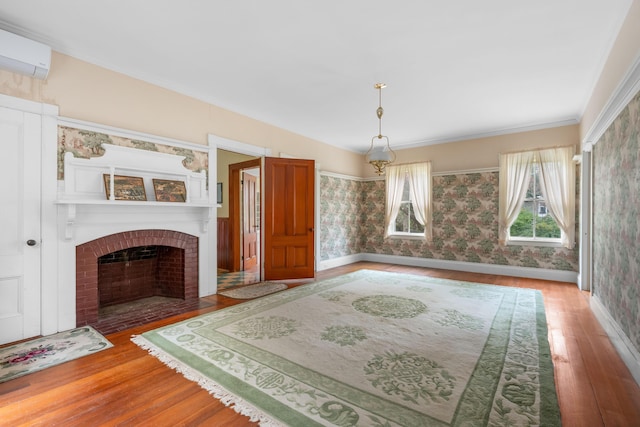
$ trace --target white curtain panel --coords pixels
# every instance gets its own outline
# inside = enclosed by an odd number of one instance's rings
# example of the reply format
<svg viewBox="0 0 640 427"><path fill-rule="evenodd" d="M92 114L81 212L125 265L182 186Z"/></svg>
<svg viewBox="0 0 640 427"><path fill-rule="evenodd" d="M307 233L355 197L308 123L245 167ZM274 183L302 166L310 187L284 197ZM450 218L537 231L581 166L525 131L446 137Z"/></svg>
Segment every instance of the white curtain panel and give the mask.
<svg viewBox="0 0 640 427"><path fill-rule="evenodd" d="M498 220L499 226L499 244L504 246L507 242L510 228L518 216L524 201L531 176L531 169L535 153L532 151L529 152L500 154L499 188L499 216Z"/></svg>
<svg viewBox="0 0 640 427"><path fill-rule="evenodd" d="M562 245L567 248L572 249L575 243L575 170L573 160L575 150L572 146L540 150L538 153L540 161L540 181L542 193L545 199L549 212L563 232Z"/></svg>
<svg viewBox="0 0 640 427"><path fill-rule="evenodd" d="M394 224L400 208L406 173L404 167L401 165L391 165L386 167L386 198L385 221L385 238L389 236L393 232L395 228Z"/></svg>
<svg viewBox="0 0 640 427"><path fill-rule="evenodd" d="M432 241L432 220L431 197L431 162L424 162L422 163L415 163L406 165L410 187L411 200L416 218L420 224L424 225L424 236L427 241Z"/></svg>

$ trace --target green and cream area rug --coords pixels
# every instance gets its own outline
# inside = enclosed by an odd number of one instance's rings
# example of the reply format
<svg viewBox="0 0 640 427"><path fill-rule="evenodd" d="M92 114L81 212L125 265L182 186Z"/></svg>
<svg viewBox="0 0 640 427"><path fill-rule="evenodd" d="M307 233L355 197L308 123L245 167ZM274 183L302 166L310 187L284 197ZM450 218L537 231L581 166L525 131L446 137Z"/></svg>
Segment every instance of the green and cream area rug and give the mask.
<svg viewBox="0 0 640 427"><path fill-rule="evenodd" d="M197 382L226 404L264 425L322 426L560 426L560 416L554 382L542 296L539 291L462 282L418 276L365 270L276 293L133 337L133 341L188 378Z"/></svg>
<svg viewBox="0 0 640 427"><path fill-rule="evenodd" d="M0 382L6 381L78 358L112 347L111 343L99 333L89 326L85 326L71 330L16 344L8 347L0 348Z"/></svg>

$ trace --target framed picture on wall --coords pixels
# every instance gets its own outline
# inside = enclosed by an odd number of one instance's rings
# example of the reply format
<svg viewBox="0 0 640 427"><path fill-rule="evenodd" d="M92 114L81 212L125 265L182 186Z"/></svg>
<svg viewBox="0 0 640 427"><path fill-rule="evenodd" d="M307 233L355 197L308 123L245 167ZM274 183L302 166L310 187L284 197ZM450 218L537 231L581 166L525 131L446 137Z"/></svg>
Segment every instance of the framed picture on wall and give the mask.
<svg viewBox="0 0 640 427"><path fill-rule="evenodd" d="M223 200L222 191L222 183L220 182L218 183L217 184L217 204L222 204Z"/></svg>
<svg viewBox="0 0 640 427"><path fill-rule="evenodd" d="M147 201L143 178L141 177L135 177L118 175L114 175L114 200L141 201ZM109 201L110 198L110 174L103 174L106 196Z"/></svg>
<svg viewBox="0 0 640 427"><path fill-rule="evenodd" d="M186 202L186 187L184 181L175 180L153 179L153 183L156 201L163 202Z"/></svg>

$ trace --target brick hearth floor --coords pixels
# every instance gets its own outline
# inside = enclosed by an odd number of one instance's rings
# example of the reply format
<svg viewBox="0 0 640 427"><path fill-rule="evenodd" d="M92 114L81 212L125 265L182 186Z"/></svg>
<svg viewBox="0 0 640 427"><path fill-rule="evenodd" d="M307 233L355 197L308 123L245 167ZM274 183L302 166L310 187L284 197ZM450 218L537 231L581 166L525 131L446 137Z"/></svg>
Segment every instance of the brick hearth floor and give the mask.
<svg viewBox="0 0 640 427"><path fill-rule="evenodd" d="M208 307L213 304L198 299L191 301L186 301L181 299L161 297L155 296L134 301L105 307L100 309L97 323L90 324L97 330L104 335L127 329L186 312Z"/></svg>
<svg viewBox="0 0 640 427"><path fill-rule="evenodd" d="M188 302L181 299L161 297L150 297L130 302L106 307L100 309L97 323L90 324L97 330L105 335L141 325L182 313L210 306L214 304L205 302L200 299ZM251 271L228 272L220 269L218 276L218 290L228 289L235 286L251 284L260 280L257 270Z"/></svg>

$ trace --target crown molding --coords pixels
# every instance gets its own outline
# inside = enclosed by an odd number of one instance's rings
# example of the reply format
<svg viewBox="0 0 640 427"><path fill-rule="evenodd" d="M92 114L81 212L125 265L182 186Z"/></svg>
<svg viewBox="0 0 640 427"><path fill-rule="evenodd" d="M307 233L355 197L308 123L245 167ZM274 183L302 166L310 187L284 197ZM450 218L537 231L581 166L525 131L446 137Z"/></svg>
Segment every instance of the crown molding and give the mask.
<svg viewBox="0 0 640 427"><path fill-rule="evenodd" d="M638 55L633 64L609 99L591 127L590 127L582 141L582 151L591 151L593 146L596 144L612 123L640 90L640 55Z"/></svg>

